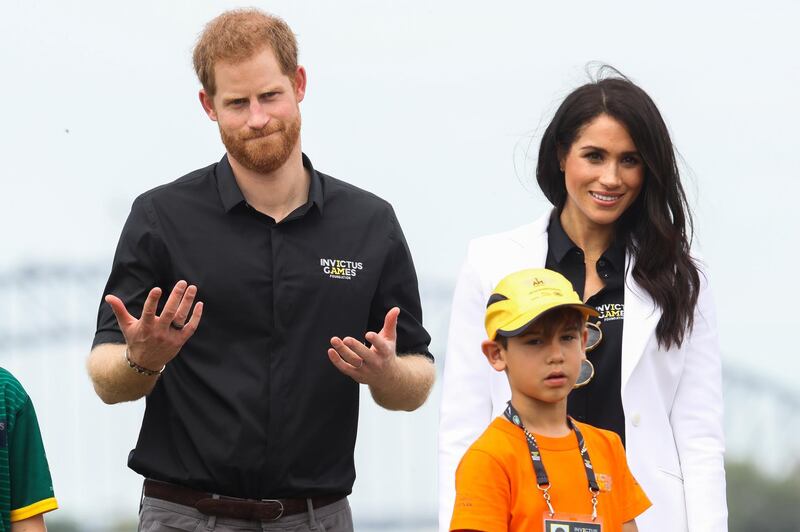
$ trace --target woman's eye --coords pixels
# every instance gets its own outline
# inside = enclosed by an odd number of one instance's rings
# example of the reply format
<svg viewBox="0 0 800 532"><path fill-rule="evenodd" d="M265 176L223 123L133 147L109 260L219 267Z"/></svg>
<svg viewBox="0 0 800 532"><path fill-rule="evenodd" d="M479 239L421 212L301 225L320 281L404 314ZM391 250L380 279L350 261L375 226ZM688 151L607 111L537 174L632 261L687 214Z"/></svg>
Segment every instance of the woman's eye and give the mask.
<svg viewBox="0 0 800 532"><path fill-rule="evenodd" d="M590 152L584 155L584 157L588 160L592 162L598 161L602 160L602 156L599 153L595 152Z"/></svg>

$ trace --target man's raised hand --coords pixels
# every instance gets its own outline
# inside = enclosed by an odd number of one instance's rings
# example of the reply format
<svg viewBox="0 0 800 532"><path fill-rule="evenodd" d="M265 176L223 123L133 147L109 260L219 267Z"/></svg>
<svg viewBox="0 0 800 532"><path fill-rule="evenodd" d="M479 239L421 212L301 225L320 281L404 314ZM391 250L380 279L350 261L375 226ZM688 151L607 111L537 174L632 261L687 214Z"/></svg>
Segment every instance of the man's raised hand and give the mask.
<svg viewBox="0 0 800 532"><path fill-rule="evenodd" d="M379 333L371 332L366 332L365 339L372 344L369 348L359 341L351 337L342 338L336 337L331 338L331 346L328 350L329 360L343 373L349 376L358 382L370 385L379 385L392 381L396 378L397 368L396 343L397 335L397 323L400 312L400 308L394 307L386 314L383 327Z"/></svg>
<svg viewBox="0 0 800 532"><path fill-rule="evenodd" d="M177 282L169 296L160 316L156 316L158 303L163 291L158 287L151 289L143 306L141 318L137 319L128 312L122 300L111 294L105 295L105 301L110 305L125 338L130 359L138 365L156 372L175 357L185 343L196 331L202 315L203 303L199 302L192 308L197 292L197 287L182 280Z"/></svg>

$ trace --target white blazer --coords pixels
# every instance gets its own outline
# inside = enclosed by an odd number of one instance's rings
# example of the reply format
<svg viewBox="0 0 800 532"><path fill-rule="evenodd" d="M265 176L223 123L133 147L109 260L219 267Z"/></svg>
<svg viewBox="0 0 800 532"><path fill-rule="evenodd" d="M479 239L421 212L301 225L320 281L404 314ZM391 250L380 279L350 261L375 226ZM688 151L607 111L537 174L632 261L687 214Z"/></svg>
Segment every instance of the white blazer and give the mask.
<svg viewBox="0 0 800 532"><path fill-rule="evenodd" d="M621 390L625 421L627 457L630 469L652 502L652 507L635 519L641 532L661 531L722 532L727 531L727 510L723 454L724 450L721 371L714 306L705 276L701 271L701 289L695 314L694 328L681 347L665 351L658 346L654 329L662 313L628 272L625 285L621 372ZM510 231L472 240L454 293L444 370L439 433L439 524L441 532L448 531L455 498L455 470L464 452L496 416L500 415L510 397L510 389L505 375L490 368L479 347L485 338L484 317L486 303L494 286L508 273L527 268L544 267L547 253L548 212L535 222Z"/></svg>

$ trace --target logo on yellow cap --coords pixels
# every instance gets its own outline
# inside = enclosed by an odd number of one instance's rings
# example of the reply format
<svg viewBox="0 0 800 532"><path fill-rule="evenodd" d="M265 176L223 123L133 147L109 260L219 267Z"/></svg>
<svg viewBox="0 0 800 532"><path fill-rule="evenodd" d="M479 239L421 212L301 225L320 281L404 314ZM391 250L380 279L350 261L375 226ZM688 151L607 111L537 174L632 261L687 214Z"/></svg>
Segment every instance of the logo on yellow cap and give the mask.
<svg viewBox="0 0 800 532"><path fill-rule="evenodd" d="M485 320L486 331L490 339L494 340L497 335L508 336L515 336L522 333L531 323L543 313L558 307L573 307L587 316L598 316L597 310L584 304L569 282L563 275L549 269L528 269L513 273L503 278L496 286L487 305Z"/></svg>

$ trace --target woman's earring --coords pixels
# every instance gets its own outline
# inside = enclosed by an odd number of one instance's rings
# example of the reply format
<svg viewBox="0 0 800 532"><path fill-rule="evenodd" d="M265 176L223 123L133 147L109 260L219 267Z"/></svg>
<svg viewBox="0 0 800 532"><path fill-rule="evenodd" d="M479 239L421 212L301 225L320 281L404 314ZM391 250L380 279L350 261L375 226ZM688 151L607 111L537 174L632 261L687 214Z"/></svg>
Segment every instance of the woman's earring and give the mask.
<svg viewBox="0 0 800 532"><path fill-rule="evenodd" d="M574 386L576 389L584 386L589 383L592 379L594 375L595 371L593 364L588 360L584 358L581 363L579 375Z"/></svg>

